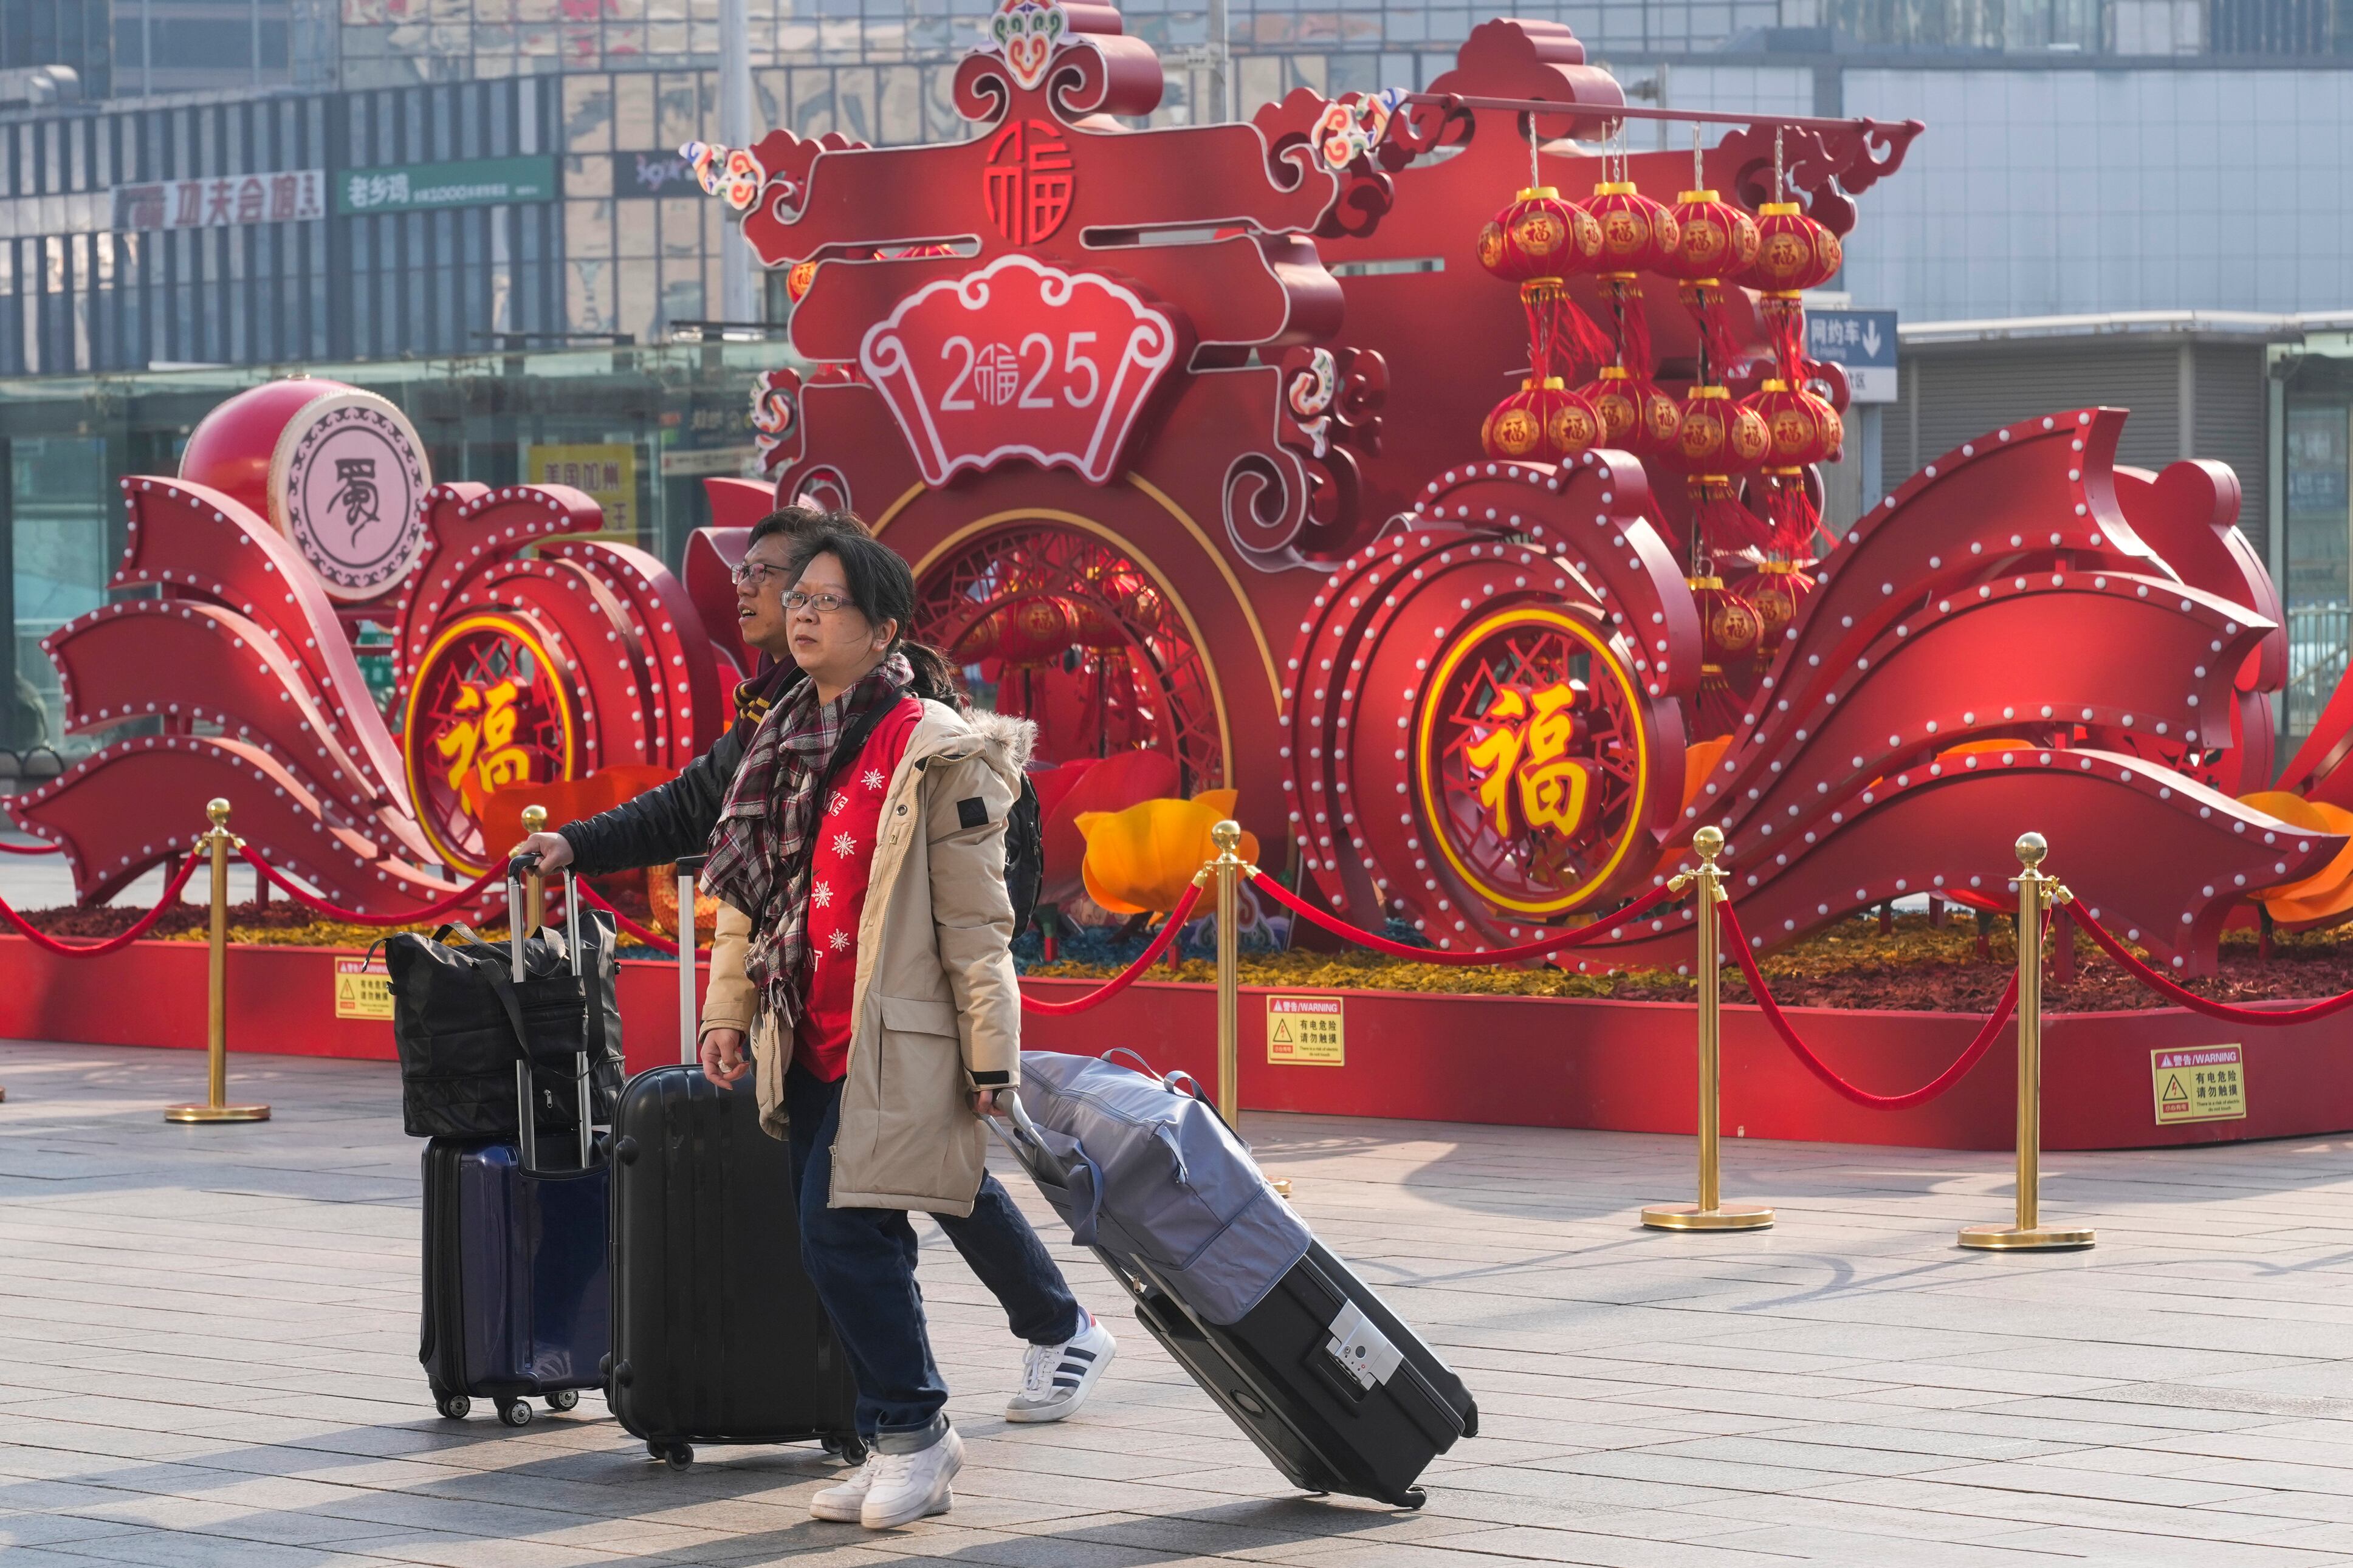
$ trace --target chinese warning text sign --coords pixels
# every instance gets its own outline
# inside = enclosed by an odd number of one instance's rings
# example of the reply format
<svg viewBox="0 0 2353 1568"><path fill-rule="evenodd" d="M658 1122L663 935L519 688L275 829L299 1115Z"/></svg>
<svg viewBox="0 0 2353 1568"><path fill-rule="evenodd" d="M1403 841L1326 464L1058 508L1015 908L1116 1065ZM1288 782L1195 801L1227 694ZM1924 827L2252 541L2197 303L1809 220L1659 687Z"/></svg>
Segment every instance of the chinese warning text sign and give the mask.
<svg viewBox="0 0 2353 1568"><path fill-rule="evenodd" d="M2240 1045L2227 1045L2183 1050L2155 1050L2151 1051L2155 1118L2158 1125L2243 1118L2246 1114L2245 1067Z"/></svg>
<svg viewBox="0 0 2353 1568"><path fill-rule="evenodd" d="M1342 997L1313 995L1270 995L1267 1000L1267 1046L1269 1063L1282 1065L1345 1066L1345 1003Z"/></svg>

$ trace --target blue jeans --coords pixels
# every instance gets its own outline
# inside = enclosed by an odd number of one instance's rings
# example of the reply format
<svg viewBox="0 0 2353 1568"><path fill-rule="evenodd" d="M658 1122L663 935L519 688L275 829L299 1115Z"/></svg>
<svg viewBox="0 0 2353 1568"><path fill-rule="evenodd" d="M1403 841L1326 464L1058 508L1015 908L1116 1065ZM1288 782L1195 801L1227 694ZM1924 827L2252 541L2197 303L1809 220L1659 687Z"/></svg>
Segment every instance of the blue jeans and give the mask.
<svg viewBox="0 0 2353 1568"><path fill-rule="evenodd" d="M786 1072L785 1089L790 1153L797 1184L803 1263L844 1344L860 1393L856 1422L863 1437L913 1439L911 1447L924 1447L943 1429L946 1390L932 1356L915 1271L919 1244L906 1212L892 1209L829 1207L830 1154L839 1126L842 1082L820 1080L796 1063ZM1055 1344L1077 1336L1082 1321L1080 1307L1040 1239L993 1174L984 1176L971 1216L934 1216L966 1263L1005 1307L1012 1333L1035 1344Z"/></svg>

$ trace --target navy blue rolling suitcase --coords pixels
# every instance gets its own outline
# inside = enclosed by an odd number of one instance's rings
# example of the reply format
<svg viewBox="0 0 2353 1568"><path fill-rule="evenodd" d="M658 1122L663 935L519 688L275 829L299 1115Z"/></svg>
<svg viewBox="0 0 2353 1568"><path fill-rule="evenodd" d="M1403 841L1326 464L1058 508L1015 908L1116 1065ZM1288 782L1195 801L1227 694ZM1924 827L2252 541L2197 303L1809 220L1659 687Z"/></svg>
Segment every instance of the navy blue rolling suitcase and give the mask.
<svg viewBox="0 0 2353 1568"><path fill-rule="evenodd" d="M531 1420L530 1396L543 1398L551 1410L570 1410L581 1389L599 1386L609 1345L608 1166L546 1172L526 1168L517 1143L434 1139L424 1151L424 1300L419 1356L441 1415L463 1419L474 1397L492 1400L506 1425L521 1427Z"/></svg>

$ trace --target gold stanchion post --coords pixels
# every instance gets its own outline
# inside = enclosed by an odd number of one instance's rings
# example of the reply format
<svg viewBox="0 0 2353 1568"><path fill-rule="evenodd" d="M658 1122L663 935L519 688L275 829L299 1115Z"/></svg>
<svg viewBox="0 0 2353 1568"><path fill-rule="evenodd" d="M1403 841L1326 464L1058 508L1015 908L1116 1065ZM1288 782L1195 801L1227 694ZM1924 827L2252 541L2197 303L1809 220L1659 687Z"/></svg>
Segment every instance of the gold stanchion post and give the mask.
<svg viewBox="0 0 2353 1568"><path fill-rule="evenodd" d="M544 924L545 906L545 878L543 872L535 868L527 874L525 888L525 910L526 935L541 930ZM522 814L522 821L526 836L544 831L548 816L547 809L541 805L533 805L525 807Z"/></svg>
<svg viewBox="0 0 2353 1568"><path fill-rule="evenodd" d="M1727 900L1716 859L1725 845L1722 832L1712 825L1697 830L1693 844L1702 861L1694 871L1678 874L1670 885L1677 889L1696 884L1701 906L1697 924L1698 1043L1698 1203L1689 1205L1656 1205L1645 1207L1641 1215L1645 1227L1672 1230L1719 1230L1764 1228L1774 1224L1774 1210L1765 1205L1721 1204L1719 1149L1721 1082L1720 922L1717 906Z"/></svg>
<svg viewBox="0 0 2353 1568"><path fill-rule="evenodd" d="M1239 969L1238 939L1240 883L1249 868L1237 853L1242 831L1238 822L1227 818L1213 826L1210 836L1218 853L1206 868L1213 878L1216 897L1217 957L1218 1109L1229 1127L1239 1130ZM1292 1185L1287 1179L1271 1178L1271 1184L1287 1198Z"/></svg>
<svg viewBox="0 0 2353 1568"><path fill-rule="evenodd" d="M1988 1250L2051 1250L2088 1247L2095 1243L2094 1228L2042 1226L2039 1214L2040 1066L2043 914L2055 906L2071 902L2073 895L2055 879L2039 871L2049 848L2042 834L2030 832L2018 838L2014 849L2022 866L2019 879L2016 1188L2015 1221L2013 1225L1986 1224L1965 1226L1957 1238L1962 1247Z"/></svg>
<svg viewBox="0 0 2353 1568"><path fill-rule="evenodd" d="M1210 834L1218 853L1210 864L1215 881L1217 934L1218 992L1217 1005L1218 1068L1217 1097L1219 1113L1230 1128L1239 1126L1239 995L1238 925L1239 883L1243 863L1237 853L1241 830L1238 823L1228 818L1214 825Z"/></svg>
<svg viewBox="0 0 2353 1568"><path fill-rule="evenodd" d="M187 1123L251 1122L269 1120L270 1109L266 1103L227 1104L227 859L231 847L242 847L243 842L228 831L230 803L217 798L207 803L206 811L212 827L196 843L210 851L210 880L207 1044L208 1057L207 1100L206 1103L168 1106L164 1113L166 1121Z"/></svg>

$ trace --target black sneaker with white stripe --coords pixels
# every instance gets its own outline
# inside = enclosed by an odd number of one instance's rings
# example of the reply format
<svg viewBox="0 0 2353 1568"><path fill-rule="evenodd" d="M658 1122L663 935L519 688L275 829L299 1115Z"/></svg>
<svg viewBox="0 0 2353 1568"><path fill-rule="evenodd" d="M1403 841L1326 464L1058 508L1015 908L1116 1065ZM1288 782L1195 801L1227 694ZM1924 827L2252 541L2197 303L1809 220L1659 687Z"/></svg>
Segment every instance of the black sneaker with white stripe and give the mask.
<svg viewBox="0 0 2353 1568"><path fill-rule="evenodd" d="M1032 1345L1025 1356L1023 1386L1007 1405L1007 1418L1012 1422L1040 1423L1060 1420L1078 1409L1116 1352L1114 1337L1090 1313L1082 1331L1076 1338L1060 1344Z"/></svg>

